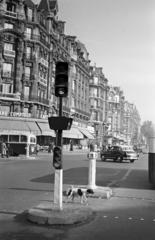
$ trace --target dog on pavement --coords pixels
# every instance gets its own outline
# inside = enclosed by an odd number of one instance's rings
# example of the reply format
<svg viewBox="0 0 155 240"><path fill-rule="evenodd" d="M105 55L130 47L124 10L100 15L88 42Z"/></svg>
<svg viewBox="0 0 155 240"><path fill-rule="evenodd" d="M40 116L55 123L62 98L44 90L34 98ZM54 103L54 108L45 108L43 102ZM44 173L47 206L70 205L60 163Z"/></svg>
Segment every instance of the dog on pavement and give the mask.
<svg viewBox="0 0 155 240"><path fill-rule="evenodd" d="M95 194L93 193L95 192L91 189L88 189L77 187L72 186L68 188L66 192L67 199L70 200L75 201L73 200L77 197L78 198L80 198L80 202L81 204L84 203L88 203L88 199L89 195Z"/></svg>

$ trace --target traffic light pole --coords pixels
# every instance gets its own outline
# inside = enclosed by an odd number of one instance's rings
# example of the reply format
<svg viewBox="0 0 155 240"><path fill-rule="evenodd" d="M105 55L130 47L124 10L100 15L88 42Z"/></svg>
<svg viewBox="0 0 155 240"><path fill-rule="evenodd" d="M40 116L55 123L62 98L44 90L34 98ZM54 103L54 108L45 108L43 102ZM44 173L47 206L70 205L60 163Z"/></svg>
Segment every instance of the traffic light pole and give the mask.
<svg viewBox="0 0 155 240"><path fill-rule="evenodd" d="M55 169L55 174L54 191L54 203L55 207L59 210L62 210L63 208L63 198L62 194L63 190L63 166L62 169ZM58 146L62 148L62 130L57 130L56 139L56 146ZM59 117L63 116L62 115L62 97L59 97ZM61 163L62 161L62 154L61 156Z"/></svg>

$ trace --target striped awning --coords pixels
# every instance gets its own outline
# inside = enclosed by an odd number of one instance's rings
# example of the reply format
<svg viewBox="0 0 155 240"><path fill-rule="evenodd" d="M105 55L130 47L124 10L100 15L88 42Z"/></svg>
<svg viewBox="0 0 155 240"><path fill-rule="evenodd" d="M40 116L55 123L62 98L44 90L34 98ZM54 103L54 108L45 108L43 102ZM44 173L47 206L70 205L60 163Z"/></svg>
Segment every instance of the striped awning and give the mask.
<svg viewBox="0 0 155 240"><path fill-rule="evenodd" d="M94 139L94 136L85 128L79 128L79 129L86 138L90 139Z"/></svg>
<svg viewBox="0 0 155 240"><path fill-rule="evenodd" d="M49 126L48 122L45 122L37 121L37 124L41 132L42 133L38 135L49 136L56 137L55 131L49 128Z"/></svg>
<svg viewBox="0 0 155 240"><path fill-rule="evenodd" d="M64 130L63 133L63 138L78 139L83 139L84 138L82 133L77 129L79 128L75 128L73 127L69 130Z"/></svg>

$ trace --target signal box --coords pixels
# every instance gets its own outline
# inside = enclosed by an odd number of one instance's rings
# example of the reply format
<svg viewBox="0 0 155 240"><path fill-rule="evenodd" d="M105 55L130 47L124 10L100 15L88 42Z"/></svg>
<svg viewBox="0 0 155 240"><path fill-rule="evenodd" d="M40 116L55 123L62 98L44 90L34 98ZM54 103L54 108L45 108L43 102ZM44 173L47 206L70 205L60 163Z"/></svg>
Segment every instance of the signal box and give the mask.
<svg viewBox="0 0 155 240"><path fill-rule="evenodd" d="M64 116L60 116L62 117L49 117L48 120L50 128L50 129L57 130L69 130L71 128L73 119L72 118L68 118Z"/></svg>

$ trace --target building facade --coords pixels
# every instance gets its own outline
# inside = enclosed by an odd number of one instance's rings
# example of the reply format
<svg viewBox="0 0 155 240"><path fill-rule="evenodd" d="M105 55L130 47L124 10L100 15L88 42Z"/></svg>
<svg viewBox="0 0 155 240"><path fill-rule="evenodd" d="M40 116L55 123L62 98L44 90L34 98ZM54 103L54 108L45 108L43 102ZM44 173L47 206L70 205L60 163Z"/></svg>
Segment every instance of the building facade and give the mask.
<svg viewBox="0 0 155 240"><path fill-rule="evenodd" d="M105 133L105 124L103 123L107 122L107 110L108 108L107 103L108 89L109 89L108 85L108 81L104 76L102 68L100 67L93 66L90 70L90 74L89 91L90 111L91 115L90 120L90 126L91 124L94 128L94 131L96 142L99 145L103 145Z"/></svg>
<svg viewBox="0 0 155 240"><path fill-rule="evenodd" d="M0 29L1 33L0 38L0 100L0 114L6 117L17 117L31 119L39 119L47 123L47 118L58 113L58 100L54 95L55 62L60 61L67 61L69 64L69 93L68 97L63 99L63 115L68 116L74 116L74 124L78 127L86 127L90 117L89 104L89 67L90 61L88 57L89 55L84 45L78 41L72 36L65 35L65 22L58 20L58 6L57 1L47 0L41 0L39 4L35 5L31 0L20 0L16 1L4 0L0 2ZM77 138L82 139L84 135L80 135L80 132L77 132ZM42 134L46 132L41 129Z"/></svg>
<svg viewBox="0 0 155 240"><path fill-rule="evenodd" d="M63 116L72 116L74 120L72 129L68 132L64 131L63 135L65 145L69 144L70 139L73 139L76 145L81 144L86 147L90 139L99 145L106 144L117 139L125 137L125 139L131 138L135 141L140 119L137 110L133 107L128 107L122 92L119 87L112 87L108 85L108 81L105 77L101 67L91 66L88 52L85 45L77 40L75 36L70 36L65 34L65 22L58 19L58 4L57 0L40 0L37 6L32 0L1 0L0 3L0 121L4 123L1 124L0 133L3 133L8 127L7 121L12 120L12 121L19 120L13 130L18 132L24 130L19 128L19 121L24 121L29 127L29 131L36 134L40 144L47 144L55 135L54 131L50 130L48 124L48 117L58 114L59 103L57 98L54 93L55 66L57 61L65 61L69 63L69 96L63 99ZM135 117L129 125L133 112ZM129 119L129 110L126 109L131 109Z"/></svg>

